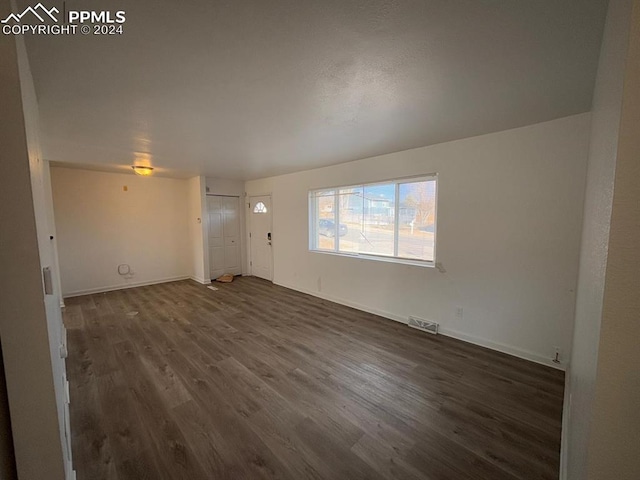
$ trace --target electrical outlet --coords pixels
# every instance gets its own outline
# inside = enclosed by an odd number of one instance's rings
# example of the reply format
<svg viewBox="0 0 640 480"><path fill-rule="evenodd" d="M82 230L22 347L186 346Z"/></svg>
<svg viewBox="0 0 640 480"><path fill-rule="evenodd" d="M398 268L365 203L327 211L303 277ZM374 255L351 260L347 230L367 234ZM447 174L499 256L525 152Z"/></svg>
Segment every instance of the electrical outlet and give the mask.
<svg viewBox="0 0 640 480"><path fill-rule="evenodd" d="M462 306L457 306L455 312L456 317L462 319L463 317L464 311Z"/></svg>

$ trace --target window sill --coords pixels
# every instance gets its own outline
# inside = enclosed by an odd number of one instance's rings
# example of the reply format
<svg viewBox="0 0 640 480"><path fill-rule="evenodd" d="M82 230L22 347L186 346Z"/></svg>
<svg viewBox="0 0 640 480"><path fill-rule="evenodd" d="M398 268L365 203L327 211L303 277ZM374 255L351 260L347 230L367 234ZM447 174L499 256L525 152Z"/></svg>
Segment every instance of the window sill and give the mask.
<svg viewBox="0 0 640 480"><path fill-rule="evenodd" d="M329 255L354 259L378 261L381 262L392 263L415 266L422 267L435 268L436 262L434 261L429 261L412 259L393 257L381 256L369 254L352 254L340 252L309 249L308 251L311 253L325 255Z"/></svg>

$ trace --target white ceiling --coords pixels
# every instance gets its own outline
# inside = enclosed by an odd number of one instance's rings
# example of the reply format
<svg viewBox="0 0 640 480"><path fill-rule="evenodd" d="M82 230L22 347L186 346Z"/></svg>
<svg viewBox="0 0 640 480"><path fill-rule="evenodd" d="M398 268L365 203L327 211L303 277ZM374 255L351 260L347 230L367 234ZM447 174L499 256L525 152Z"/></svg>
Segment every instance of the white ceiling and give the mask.
<svg viewBox="0 0 640 480"><path fill-rule="evenodd" d="M169 175L204 174L227 178L250 179L347 161L540 122L589 110L607 0L424 0L197 0L181 1L135 0L90 1L90 8L127 11L124 36L34 36L26 39L40 107L43 153L51 161L126 167L137 161L148 161ZM66 9L87 9L88 1L67 0ZM21 8L34 2L20 1Z"/></svg>

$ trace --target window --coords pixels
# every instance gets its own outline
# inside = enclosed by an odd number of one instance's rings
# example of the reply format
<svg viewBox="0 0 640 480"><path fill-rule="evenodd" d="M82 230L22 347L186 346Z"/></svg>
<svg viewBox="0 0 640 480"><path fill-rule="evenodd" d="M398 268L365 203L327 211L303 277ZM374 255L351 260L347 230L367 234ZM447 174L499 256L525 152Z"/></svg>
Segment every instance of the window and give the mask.
<svg viewBox="0 0 640 480"><path fill-rule="evenodd" d="M311 191L309 195L310 219L310 250L321 252L348 255L356 255L360 257L417 264L423 263L432 264L435 260L436 214L437 181L435 176L424 177Z"/></svg>
<svg viewBox="0 0 640 480"><path fill-rule="evenodd" d="M255 206L253 210L253 213L261 214L263 213L267 213L267 209L266 205L262 202L258 202Z"/></svg>

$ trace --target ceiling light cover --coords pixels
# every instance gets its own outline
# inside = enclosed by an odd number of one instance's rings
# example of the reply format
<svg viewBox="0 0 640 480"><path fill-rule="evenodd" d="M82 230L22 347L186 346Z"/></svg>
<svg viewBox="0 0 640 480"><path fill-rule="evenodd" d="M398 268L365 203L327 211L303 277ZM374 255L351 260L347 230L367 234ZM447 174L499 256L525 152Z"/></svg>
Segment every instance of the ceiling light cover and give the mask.
<svg viewBox="0 0 640 480"><path fill-rule="evenodd" d="M136 174L143 176L150 176L154 170L153 167L145 166L132 166L132 168Z"/></svg>

